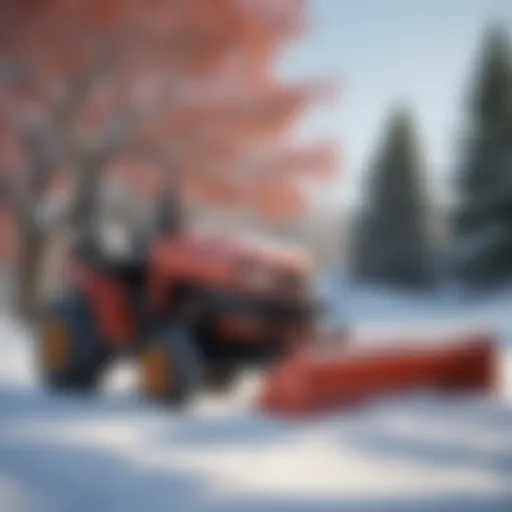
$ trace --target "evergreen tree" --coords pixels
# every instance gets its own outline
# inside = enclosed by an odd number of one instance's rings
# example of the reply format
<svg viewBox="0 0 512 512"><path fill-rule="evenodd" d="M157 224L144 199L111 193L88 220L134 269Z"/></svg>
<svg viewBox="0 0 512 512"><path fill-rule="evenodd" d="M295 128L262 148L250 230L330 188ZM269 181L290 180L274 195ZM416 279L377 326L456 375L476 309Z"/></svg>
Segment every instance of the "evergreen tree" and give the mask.
<svg viewBox="0 0 512 512"><path fill-rule="evenodd" d="M491 26L485 36L482 55L469 103L468 130L464 143L462 164L458 176L458 203L453 224L454 240L454 267L459 277L468 284L488 287L512 276L512 64L510 48L505 31L500 26Z"/></svg>
<svg viewBox="0 0 512 512"><path fill-rule="evenodd" d="M352 266L354 277L359 280L369 282L379 282L396 286L411 287L421 287L430 283L430 245L425 192L422 182L420 161L413 121L407 109L398 107L392 114L382 148L370 175L365 205L355 223L352 259Z"/></svg>

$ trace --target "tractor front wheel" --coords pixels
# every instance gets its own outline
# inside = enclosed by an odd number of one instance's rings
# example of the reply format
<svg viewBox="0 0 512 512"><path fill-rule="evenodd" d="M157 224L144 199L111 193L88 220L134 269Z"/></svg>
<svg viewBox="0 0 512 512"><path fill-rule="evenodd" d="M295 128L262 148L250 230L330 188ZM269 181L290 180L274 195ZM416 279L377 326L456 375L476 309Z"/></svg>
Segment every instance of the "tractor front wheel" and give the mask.
<svg viewBox="0 0 512 512"><path fill-rule="evenodd" d="M143 351L141 358L141 384L144 394L152 400L174 406L184 406L192 399L201 382L201 368L200 359L195 346L193 335L185 328L174 325L163 329Z"/></svg>

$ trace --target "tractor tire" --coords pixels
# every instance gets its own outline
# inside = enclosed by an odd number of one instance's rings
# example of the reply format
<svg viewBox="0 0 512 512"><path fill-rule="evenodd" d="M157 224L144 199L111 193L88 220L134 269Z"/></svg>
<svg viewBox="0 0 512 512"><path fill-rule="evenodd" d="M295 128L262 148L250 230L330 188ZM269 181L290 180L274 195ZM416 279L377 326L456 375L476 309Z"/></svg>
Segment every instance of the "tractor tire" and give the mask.
<svg viewBox="0 0 512 512"><path fill-rule="evenodd" d="M43 316L39 339L39 349L37 355L40 374L46 387L56 390L87 391L93 390L97 385L101 371L107 358L107 351L99 338L95 324L93 313L87 299L79 293L72 293L56 300L47 307Z"/></svg>
<svg viewBox="0 0 512 512"><path fill-rule="evenodd" d="M153 401L172 406L182 407L188 405L201 384L202 378L201 363L193 335L188 329L177 324L163 328L151 343L141 353L141 384L144 394Z"/></svg>

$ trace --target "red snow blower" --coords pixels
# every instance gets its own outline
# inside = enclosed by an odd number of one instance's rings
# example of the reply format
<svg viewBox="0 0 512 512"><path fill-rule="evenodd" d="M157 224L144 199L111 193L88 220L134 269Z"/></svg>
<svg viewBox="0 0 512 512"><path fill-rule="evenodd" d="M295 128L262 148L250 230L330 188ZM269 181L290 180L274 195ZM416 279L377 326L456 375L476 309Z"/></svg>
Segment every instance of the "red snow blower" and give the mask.
<svg viewBox="0 0 512 512"><path fill-rule="evenodd" d="M344 348L318 347L298 355L286 361L271 374L266 381L260 399L260 406L265 410L288 416L300 416L333 410L340 410L360 405L379 398L417 391L435 391L445 394L453 394L467 392L492 392L497 387L497 345L493 335L486 333L468 333L439 339L434 342L413 336L368 346L348 342Z"/></svg>

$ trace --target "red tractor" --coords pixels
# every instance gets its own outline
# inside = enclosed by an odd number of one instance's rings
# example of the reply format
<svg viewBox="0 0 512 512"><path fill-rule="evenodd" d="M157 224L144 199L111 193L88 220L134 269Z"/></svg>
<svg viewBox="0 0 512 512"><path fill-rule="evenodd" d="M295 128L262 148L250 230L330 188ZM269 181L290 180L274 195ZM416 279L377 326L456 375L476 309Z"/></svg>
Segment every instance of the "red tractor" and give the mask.
<svg viewBox="0 0 512 512"><path fill-rule="evenodd" d="M44 381L52 388L82 390L93 389L106 365L118 354L128 352L139 357L143 390L150 398L173 404L184 404L202 384L221 389L230 383L239 368L253 364L262 365L284 358L309 339L317 307L309 261L301 255L210 235L181 234L172 236L161 236L137 256L120 261L100 255L101 251L79 248L72 251L65 273L66 292L52 301L43 316L39 363Z"/></svg>

